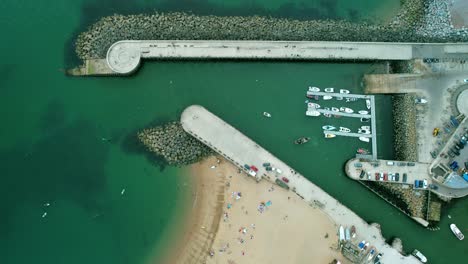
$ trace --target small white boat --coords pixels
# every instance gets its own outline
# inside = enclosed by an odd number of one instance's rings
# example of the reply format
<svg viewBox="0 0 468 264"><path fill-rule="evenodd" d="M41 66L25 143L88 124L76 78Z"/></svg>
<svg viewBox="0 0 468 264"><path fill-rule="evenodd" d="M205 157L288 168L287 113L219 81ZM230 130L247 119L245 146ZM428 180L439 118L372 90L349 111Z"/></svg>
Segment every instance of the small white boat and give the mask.
<svg viewBox="0 0 468 264"><path fill-rule="evenodd" d="M458 228L455 224L450 224L450 228L454 234L459 240L463 240L464 239L464 235L463 234Z"/></svg>
<svg viewBox="0 0 468 264"><path fill-rule="evenodd" d="M415 101L416 104L426 104L428 101L426 99L420 98L416 98Z"/></svg>
<svg viewBox="0 0 468 264"><path fill-rule="evenodd" d="M427 262L427 258L419 251L416 248L412 253L415 257L419 259L422 263L426 263Z"/></svg>
<svg viewBox="0 0 468 264"><path fill-rule="evenodd" d="M343 97L336 97L336 100L343 100Z"/></svg>
<svg viewBox="0 0 468 264"><path fill-rule="evenodd" d="M359 110L358 113L363 115L367 115L369 112L365 110Z"/></svg>
<svg viewBox="0 0 468 264"><path fill-rule="evenodd" d="M334 134L325 133L324 136L325 134L325 138L333 138L337 136Z"/></svg>
<svg viewBox="0 0 468 264"><path fill-rule="evenodd" d="M42 218L45 218L47 216L47 212L44 212L42 216Z"/></svg>
<svg viewBox="0 0 468 264"><path fill-rule="evenodd" d="M351 98L347 97L345 98L346 102L353 102L357 100L357 98L353 98L355 97Z"/></svg>
<svg viewBox="0 0 468 264"><path fill-rule="evenodd" d="M316 109L320 108L320 105L315 103L308 103L308 107L311 108L316 108Z"/></svg>
<svg viewBox="0 0 468 264"><path fill-rule="evenodd" d="M352 113L355 112L351 109L346 107L340 107L340 111L343 112L348 113Z"/></svg>
<svg viewBox="0 0 468 264"><path fill-rule="evenodd" d="M331 111L335 112L339 112L341 110L337 109L339 108L333 107L332 106Z"/></svg>
<svg viewBox="0 0 468 264"><path fill-rule="evenodd" d="M366 130L370 130L370 126L361 126L361 129Z"/></svg>
<svg viewBox="0 0 468 264"><path fill-rule="evenodd" d="M329 131L334 130L337 128L335 127L330 125L326 125L321 127L323 128L321 129L328 130Z"/></svg>
<svg viewBox="0 0 468 264"><path fill-rule="evenodd" d="M371 104L370 99L366 99L366 105L367 109L370 109L371 108Z"/></svg>
<svg viewBox="0 0 468 264"><path fill-rule="evenodd" d="M360 121L363 122L369 122L370 120L370 118L361 118Z"/></svg>
<svg viewBox="0 0 468 264"><path fill-rule="evenodd" d="M306 112L306 116L312 116L317 117L315 116L320 116L320 112L313 110L309 110L307 111Z"/></svg>
<svg viewBox="0 0 468 264"><path fill-rule="evenodd" d="M334 97L328 95L324 95L326 96L323 96L323 100L330 100Z"/></svg>
<svg viewBox="0 0 468 264"><path fill-rule="evenodd" d="M366 129L359 128L358 131L359 134L371 134L370 130L366 130Z"/></svg>
<svg viewBox="0 0 468 264"><path fill-rule="evenodd" d="M263 112L263 115L266 117L270 118L271 116L271 114L267 112Z"/></svg>
<svg viewBox="0 0 468 264"><path fill-rule="evenodd" d="M359 137L359 140L365 142L370 142L370 139L367 137Z"/></svg>
<svg viewBox="0 0 468 264"><path fill-rule="evenodd" d="M340 132L348 133L352 131L348 128L344 127L340 127L339 129L339 133Z"/></svg>
<svg viewBox="0 0 468 264"><path fill-rule="evenodd" d="M316 87L309 86L309 91L314 92L320 92L320 88Z"/></svg>
<svg viewBox="0 0 468 264"><path fill-rule="evenodd" d="M351 92L348 90L344 89L340 89L340 93L343 94L348 94Z"/></svg>
<svg viewBox="0 0 468 264"><path fill-rule="evenodd" d="M125 195L124 194L126 190L124 187L121 191L121 195Z"/></svg>
<svg viewBox="0 0 468 264"><path fill-rule="evenodd" d="M339 237L340 241L343 240L345 240L345 232L343 226L340 226L339 231Z"/></svg>
<svg viewBox="0 0 468 264"><path fill-rule="evenodd" d="M334 92L334 88L325 88L324 91L328 93L333 93Z"/></svg>

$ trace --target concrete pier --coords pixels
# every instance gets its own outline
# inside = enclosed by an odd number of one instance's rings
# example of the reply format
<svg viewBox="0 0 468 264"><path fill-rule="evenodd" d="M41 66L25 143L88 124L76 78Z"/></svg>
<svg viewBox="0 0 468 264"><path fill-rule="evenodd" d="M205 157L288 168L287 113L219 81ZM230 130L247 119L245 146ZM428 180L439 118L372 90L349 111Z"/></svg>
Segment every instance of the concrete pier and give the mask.
<svg viewBox="0 0 468 264"><path fill-rule="evenodd" d="M135 71L138 67L142 58L151 59L243 59L258 60L262 59L281 60L409 60L419 58L468 58L468 44L456 43L396 43L362 42L335 42L313 41L257 41L175 40L123 40L115 43L109 48L106 58L109 68L117 74L129 74Z"/></svg>
<svg viewBox="0 0 468 264"><path fill-rule="evenodd" d="M288 185L294 192L310 205L319 208L331 218L336 224L338 229L338 225L350 226L354 225L358 231L358 237L369 242L371 245L376 247L379 252L383 253L381 263L412 263L416 264L420 262L414 256L403 256L395 249L386 243L379 229L373 225L368 224L348 208L343 205L272 154L260 146L236 129L225 122L215 115L200 106L194 105L185 109L181 117L181 123L185 131L192 135L237 166L242 170L244 164L255 165L258 169L257 179L263 178L273 182L278 178L286 177L289 181ZM262 164L267 162L277 169L274 172L265 170Z"/></svg>

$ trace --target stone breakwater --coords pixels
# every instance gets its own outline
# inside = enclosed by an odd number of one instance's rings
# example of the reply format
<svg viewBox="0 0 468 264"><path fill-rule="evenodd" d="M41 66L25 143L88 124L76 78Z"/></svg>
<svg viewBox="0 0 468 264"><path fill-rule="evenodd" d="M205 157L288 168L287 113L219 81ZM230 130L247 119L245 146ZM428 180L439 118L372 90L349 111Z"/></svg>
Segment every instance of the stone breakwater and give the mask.
<svg viewBox="0 0 468 264"><path fill-rule="evenodd" d="M149 129L145 129L141 132L138 133L138 138L149 150L151 152L163 157L170 165L188 165L199 161L208 156L213 154L212 150L207 147L202 143L184 131L180 123L178 122L172 122L167 124Z"/></svg>
<svg viewBox="0 0 468 264"><path fill-rule="evenodd" d="M392 97L393 105L393 113L394 135L394 140L395 156L397 160L414 161L418 161L417 148L416 123L415 95L410 94L406 94L404 95L396 95Z"/></svg>
<svg viewBox="0 0 468 264"><path fill-rule="evenodd" d="M384 25L371 25L363 23L352 23L347 21L327 20L315 20L303 21L288 19L254 16L247 17L235 16L228 17L214 16L200 16L184 13L158 13L143 15L115 15L103 18L89 27L89 29L78 36L75 49L78 56L83 60L104 58L109 47L114 43L121 40L263 40L310 41L405 42L461 42L468 41L468 32L464 30L454 30L448 20L444 18L447 14L438 9L443 8L448 10L447 5L432 4L441 2L441 0L405 0L400 12L391 22Z"/></svg>

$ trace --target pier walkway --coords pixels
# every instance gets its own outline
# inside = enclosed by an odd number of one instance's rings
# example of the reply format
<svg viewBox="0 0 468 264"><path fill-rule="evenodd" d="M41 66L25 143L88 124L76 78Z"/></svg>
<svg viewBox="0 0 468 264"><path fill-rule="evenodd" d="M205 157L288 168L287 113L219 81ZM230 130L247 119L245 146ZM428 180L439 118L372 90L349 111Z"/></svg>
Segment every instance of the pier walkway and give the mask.
<svg viewBox="0 0 468 264"><path fill-rule="evenodd" d="M436 58L440 59L461 58L468 58L468 44L460 43L395 43L373 42L336 42L314 41L233 41L211 40L123 40L115 43L109 48L106 58L109 68L116 74L130 74L138 68L141 58L153 59L245 59L258 60L262 59L283 60L408 60L420 58Z"/></svg>
<svg viewBox="0 0 468 264"><path fill-rule="evenodd" d="M266 150L244 135L239 131L222 120L201 106L193 105L184 110L181 117L181 123L185 131L198 139L212 149L229 160L241 169L245 170L243 164L254 165L258 168L257 181L261 178L267 179L274 182L276 178L281 178L285 177L289 179L289 187L308 204L314 207L318 207L334 221L336 225L350 226L354 225L358 231L359 240L365 240L377 248L379 252L383 253L382 263L412 263L416 264L420 262L414 256L403 256L395 249L386 243L379 229L373 225L370 225L349 209L311 182ZM264 169L262 164L267 162L277 169L269 172Z"/></svg>

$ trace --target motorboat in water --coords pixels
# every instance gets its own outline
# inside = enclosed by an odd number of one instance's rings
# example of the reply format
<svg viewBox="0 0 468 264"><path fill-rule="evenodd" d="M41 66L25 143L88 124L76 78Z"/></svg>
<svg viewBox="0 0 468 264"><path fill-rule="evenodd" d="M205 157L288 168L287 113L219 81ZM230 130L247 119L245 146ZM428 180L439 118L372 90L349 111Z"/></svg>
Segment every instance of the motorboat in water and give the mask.
<svg viewBox="0 0 468 264"><path fill-rule="evenodd" d="M464 239L464 235L463 234L458 228L455 224L450 224L450 228L454 234L459 240L463 240Z"/></svg>
<svg viewBox="0 0 468 264"><path fill-rule="evenodd" d="M367 115L369 112L365 110L359 110L358 113L363 115Z"/></svg>
<svg viewBox="0 0 468 264"><path fill-rule="evenodd" d="M357 100L357 98L351 97L347 97L345 98L346 102L353 102Z"/></svg>
<svg viewBox="0 0 468 264"><path fill-rule="evenodd" d="M419 250L415 249L412 253L413 257L414 256L423 263L426 263L427 261L427 259Z"/></svg>
<svg viewBox="0 0 468 264"><path fill-rule="evenodd" d="M309 91L314 92L320 92L320 88L311 86L309 86Z"/></svg>
<svg viewBox="0 0 468 264"><path fill-rule="evenodd" d="M348 113L352 113L355 112L351 109L346 107L340 107L340 111L343 112Z"/></svg>
<svg viewBox="0 0 468 264"><path fill-rule="evenodd" d="M308 103L308 107L311 108L315 108L316 109L320 108L320 105L316 103Z"/></svg>
<svg viewBox="0 0 468 264"><path fill-rule="evenodd" d="M341 110L337 109L339 108L333 107L332 106L331 111L335 112L339 112Z"/></svg>
<svg viewBox="0 0 468 264"><path fill-rule="evenodd" d="M323 128L321 129L328 130L329 131L334 130L337 128L335 127L330 125L326 125L321 127Z"/></svg>
<svg viewBox="0 0 468 264"><path fill-rule="evenodd" d="M352 131L348 128L344 127L340 127L339 129L339 133L340 132L348 133Z"/></svg>
<svg viewBox="0 0 468 264"><path fill-rule="evenodd" d="M310 139L310 137L303 137L296 139L294 142L294 144L303 144L307 143Z"/></svg>
<svg viewBox="0 0 468 264"><path fill-rule="evenodd" d="M328 93L333 93L334 92L334 88L325 88L324 91Z"/></svg>
<svg viewBox="0 0 468 264"><path fill-rule="evenodd" d="M323 96L323 100L330 100L334 97L328 95L324 95L326 96Z"/></svg>
<svg viewBox="0 0 468 264"><path fill-rule="evenodd" d="M369 122L370 120L370 118L361 118L360 121L363 122Z"/></svg>
<svg viewBox="0 0 468 264"><path fill-rule="evenodd" d="M348 228L349 227L345 228L345 240L347 240L347 241L351 239L350 233L350 229Z"/></svg>
<svg viewBox="0 0 468 264"><path fill-rule="evenodd" d="M370 130L359 128L358 131L359 134L371 134Z"/></svg>
<svg viewBox="0 0 468 264"><path fill-rule="evenodd" d="M351 227L351 237L354 238L356 237L356 229L354 225Z"/></svg>
<svg viewBox="0 0 468 264"><path fill-rule="evenodd" d="M325 133L325 138L334 138L337 136L334 134Z"/></svg>
<svg viewBox="0 0 468 264"><path fill-rule="evenodd" d="M319 96L314 94L313 92L309 91L306 92L306 97L310 99L312 99L319 100Z"/></svg>
<svg viewBox="0 0 468 264"><path fill-rule="evenodd" d="M263 115L266 117L270 118L271 116L271 114L267 112L263 112Z"/></svg>
<svg viewBox="0 0 468 264"><path fill-rule="evenodd" d="M340 93L343 94L348 94L351 92L348 90L344 89L340 89Z"/></svg>
<svg viewBox="0 0 468 264"><path fill-rule="evenodd" d="M365 142L370 142L370 139L367 137L359 137L359 140Z"/></svg>
<svg viewBox="0 0 468 264"><path fill-rule="evenodd" d="M320 112L313 110L307 110L306 112L306 116L314 116L312 117L320 116Z"/></svg>
<svg viewBox="0 0 468 264"><path fill-rule="evenodd" d="M339 231L339 237L340 241L345 240L345 232L343 226L340 226Z"/></svg>
<svg viewBox="0 0 468 264"><path fill-rule="evenodd" d="M370 130L370 126L361 126L361 129L366 130Z"/></svg>
<svg viewBox="0 0 468 264"><path fill-rule="evenodd" d="M370 99L366 99L366 105L367 109L370 109L371 108L371 104Z"/></svg>

